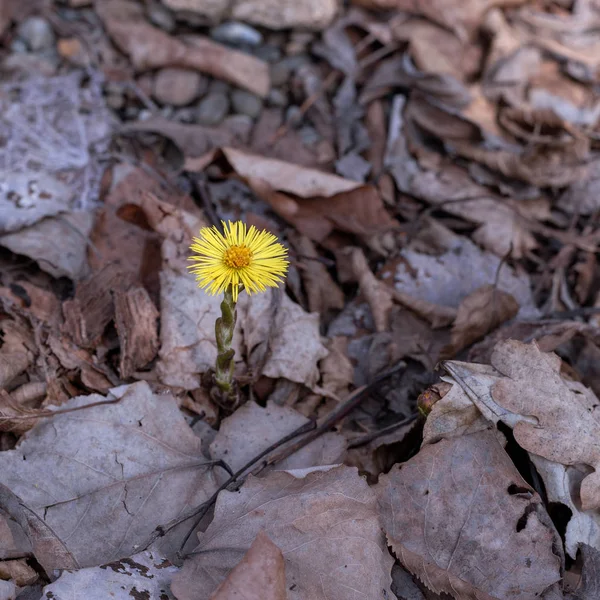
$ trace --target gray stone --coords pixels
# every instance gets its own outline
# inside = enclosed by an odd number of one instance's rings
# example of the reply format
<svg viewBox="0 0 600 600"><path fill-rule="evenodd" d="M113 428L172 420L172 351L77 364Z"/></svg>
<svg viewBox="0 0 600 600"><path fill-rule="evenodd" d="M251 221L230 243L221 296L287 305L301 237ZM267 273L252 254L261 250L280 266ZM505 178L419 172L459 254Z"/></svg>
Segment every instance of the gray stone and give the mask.
<svg viewBox="0 0 600 600"><path fill-rule="evenodd" d="M23 54L28 52L28 47L26 43L22 40L18 38L14 38L10 44L10 51L13 53Z"/></svg>
<svg viewBox="0 0 600 600"><path fill-rule="evenodd" d="M201 74L193 70L178 68L164 68L157 73L154 80L153 95L158 102L179 107L187 105L194 101L202 91L202 85L204 81L204 90L207 85L206 80Z"/></svg>
<svg viewBox="0 0 600 600"><path fill-rule="evenodd" d="M25 42L28 48L35 52L53 47L55 43L55 35L50 23L41 17L35 16L25 19L18 28L17 34L20 39Z"/></svg>
<svg viewBox="0 0 600 600"><path fill-rule="evenodd" d="M310 58L305 54L299 54L294 56L286 57L272 65L270 69L271 83L275 87L286 84L292 73L305 64L310 64Z"/></svg>
<svg viewBox="0 0 600 600"><path fill-rule="evenodd" d="M277 88L272 88L267 98L267 102L269 106L280 107L285 107L288 103L288 99L286 94Z"/></svg>
<svg viewBox="0 0 600 600"><path fill-rule="evenodd" d="M175 19L171 11L159 2L152 1L147 7L147 15L152 24L170 33L175 29L176 25Z"/></svg>
<svg viewBox="0 0 600 600"><path fill-rule="evenodd" d="M247 91L239 89L235 89L232 94L232 102L234 110L237 113L248 116L254 119L258 118L262 110L262 100L257 96Z"/></svg>
<svg viewBox="0 0 600 600"><path fill-rule="evenodd" d="M254 53L253 51L254 56L264 61L269 63L273 63L277 61L281 58L282 54L281 50L279 47L267 44L255 48Z"/></svg>
<svg viewBox="0 0 600 600"><path fill-rule="evenodd" d="M230 103L228 96L220 92L211 92L201 100L197 108L196 115L196 119L199 124L207 126L215 126L220 124L229 111Z"/></svg>
<svg viewBox="0 0 600 600"><path fill-rule="evenodd" d="M299 126L303 119L303 115L301 110L299 106L295 105L291 105L286 109L285 120L286 124L291 127L295 128Z"/></svg>
<svg viewBox="0 0 600 600"><path fill-rule="evenodd" d="M221 93L228 94L230 90L229 84L222 80L217 79L213 79L209 84L208 89L208 93Z"/></svg>
<svg viewBox="0 0 600 600"><path fill-rule="evenodd" d="M312 146L318 143L321 139L320 135L314 127L308 125L304 125L299 131L300 137L306 146Z"/></svg>
<svg viewBox="0 0 600 600"><path fill-rule="evenodd" d="M240 46L257 46L261 44L263 40L262 34L254 28L244 23L237 21L228 21L217 26L211 29L210 34L212 38L220 42Z"/></svg>

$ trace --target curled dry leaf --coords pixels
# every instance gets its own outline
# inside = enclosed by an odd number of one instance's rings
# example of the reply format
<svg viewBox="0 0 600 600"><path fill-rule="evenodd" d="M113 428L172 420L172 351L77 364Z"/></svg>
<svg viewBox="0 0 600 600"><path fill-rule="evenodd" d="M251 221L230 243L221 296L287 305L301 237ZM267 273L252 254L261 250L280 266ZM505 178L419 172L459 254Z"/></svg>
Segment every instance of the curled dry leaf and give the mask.
<svg viewBox="0 0 600 600"><path fill-rule="evenodd" d="M211 600L237 600L241 598L245 600L286 600L285 563L281 550L277 547L263 531L259 531L249 550L211 597Z"/></svg>
<svg viewBox="0 0 600 600"><path fill-rule="evenodd" d="M352 269L354 276L359 283L360 289L366 298L371 309L375 325L376 331L381 332L389 330L390 314L393 304L391 290L375 277L368 265L366 258L362 249L358 248L349 248L348 251L350 253Z"/></svg>
<svg viewBox="0 0 600 600"><path fill-rule="evenodd" d="M31 429L37 422L36 415L41 411L29 409L23 406L10 394L5 389L0 389L0 431L5 432L12 432L18 435L22 434Z"/></svg>
<svg viewBox="0 0 600 600"><path fill-rule="evenodd" d="M37 262L42 270L56 277L66 276L73 280L78 280L86 275L89 269L87 259L88 237L91 231L93 223L93 212L77 212L48 217L32 225L15 232L0 236L0 245L5 247L17 254L28 256Z"/></svg>
<svg viewBox="0 0 600 600"><path fill-rule="evenodd" d="M12 380L27 369L32 363L35 357L32 350L35 346L32 334L24 323L10 320L5 320L0 323L0 334L2 334L2 344L0 347L0 388L4 388L8 386Z"/></svg>
<svg viewBox="0 0 600 600"><path fill-rule="evenodd" d="M378 598L390 593L392 559L389 555L379 522L375 495L355 469L342 466L326 470L286 472L274 471L262 478L249 477L239 492L221 492L217 501L214 519L200 539L195 556L185 562L182 571L173 580L172 589L178 600L209 600L211 593L239 561L240 555L248 550L259 531L263 530L282 552L285 560L287 600L304 600L308 598L334 600L347 600L351 592L355 597Z"/></svg>
<svg viewBox="0 0 600 600"><path fill-rule="evenodd" d="M583 543L600 549L600 520L597 509L600 498L598 482L598 457L594 440L598 434L599 421L597 413L598 400L592 392L578 383L565 380L560 375L561 359L553 353L542 353L536 343L528 344L510 340L499 342L492 353L491 366L450 361L444 362L444 367L486 419L493 423L500 421L513 428L516 441L528 451L544 482L550 500L563 503L574 513L566 529L566 549L571 556L575 557L578 544ZM580 465L587 465L597 470L590 474Z"/></svg>
<svg viewBox="0 0 600 600"><path fill-rule="evenodd" d="M494 285L489 284L479 288L464 298L458 308L456 319L452 327L451 342L443 351L446 356L452 356L461 350L489 333L504 322L510 320L518 313L519 305L512 295L497 289Z"/></svg>
<svg viewBox="0 0 600 600"><path fill-rule="evenodd" d="M108 0L97 5L96 10L113 40L118 47L128 54L135 68L140 71L170 66L194 69L227 81L263 97L268 94L270 86L269 72L267 64L260 60L247 54L233 50L200 36L192 36L186 43L149 24L144 13L143 7L126 0Z"/></svg>
<svg viewBox="0 0 600 600"><path fill-rule="evenodd" d="M436 593L447 593L458 599L467 598L481 600L529 600L540 595L561 579L561 560L553 551L553 544L560 542L540 499L519 474L493 432L481 432L439 442L425 447L406 463L395 466L389 474L383 476L376 488L384 527L393 550L403 565Z"/></svg>
<svg viewBox="0 0 600 600"><path fill-rule="evenodd" d="M319 260L319 256L313 242L305 236L299 235L291 235L291 241L298 255L300 273L306 290L309 312L325 313L328 309L342 309L344 305L344 295L341 289L333 279L325 267Z"/></svg>
<svg viewBox="0 0 600 600"><path fill-rule="evenodd" d="M54 582L44 587L42 599L67 600L82 598L89 600L114 600L149 599L173 600L174 596L170 593L170 584L173 576L179 569L173 565L165 558L154 552L145 551L126 558L96 567L85 568L72 572L66 571Z"/></svg>
<svg viewBox="0 0 600 600"><path fill-rule="evenodd" d="M269 402L264 409L254 402L249 401L224 420L210 447L210 455L216 460L221 459L227 463L233 471L237 471L253 458L274 444L311 421L292 408ZM346 448L345 437L333 432L329 432L315 440L277 465L278 470L307 468L342 463Z"/></svg>
<svg viewBox="0 0 600 600"><path fill-rule="evenodd" d="M319 376L318 362L327 355L327 350L321 340L319 328L319 315L315 313L308 313L288 298L282 290L269 288L266 292L250 296L243 294L238 304L238 318L243 334L243 341L247 351L248 365L255 375L261 374L274 379L284 378L311 388L316 386ZM274 304L273 299L280 295L280 303ZM259 366L262 372L256 372Z"/></svg>
<svg viewBox="0 0 600 600"><path fill-rule="evenodd" d="M88 408L77 412L57 415L38 424L16 449L0 453L0 502L2 507L20 526L29 538L35 557L48 573L55 569L73 569L100 564L129 555L145 542L157 525L165 524L189 508L199 505L214 493L216 485L208 462L201 452L202 442L187 425L174 400L168 395L154 396L146 383L140 382L112 390L119 402ZM102 396L92 395L72 399L60 408L76 408L106 399ZM56 469L57 459L63 467Z"/></svg>

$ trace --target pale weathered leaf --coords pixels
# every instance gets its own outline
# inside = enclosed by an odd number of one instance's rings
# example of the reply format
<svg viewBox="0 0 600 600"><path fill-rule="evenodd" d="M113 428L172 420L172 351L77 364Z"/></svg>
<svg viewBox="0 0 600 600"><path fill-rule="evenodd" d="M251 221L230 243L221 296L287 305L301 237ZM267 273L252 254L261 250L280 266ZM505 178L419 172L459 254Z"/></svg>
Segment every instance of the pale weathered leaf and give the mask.
<svg viewBox="0 0 600 600"><path fill-rule="evenodd" d="M66 276L74 280L78 280L87 274L89 266L87 260L88 237L93 225L93 212L78 212L49 217L18 231L0 236L0 244L15 253L27 256L38 262L41 269L56 277Z"/></svg>
<svg viewBox="0 0 600 600"><path fill-rule="evenodd" d="M259 531L254 541L242 560L234 567L226 579L215 592L210 600L286 600L285 573L285 563L281 551L269 538L263 531Z"/></svg>
<svg viewBox="0 0 600 600"><path fill-rule="evenodd" d="M382 476L377 487L384 527L393 550L403 565L437 593L445 592L458 599L496 600L529 600L541 594L561 579L560 560L552 551L557 539L540 499L521 477L495 436L493 432L481 432L438 442L425 447L408 462L395 466L389 474Z"/></svg>
<svg viewBox="0 0 600 600"><path fill-rule="evenodd" d="M211 456L215 459L221 459L227 463L234 472L238 470L253 458L277 442L309 422L309 420L292 408L270 402L263 408L250 400L223 421L210 447ZM346 447L346 442L343 436L334 432L328 432L276 465L278 470L307 468L317 466L337 464L342 462Z"/></svg>
<svg viewBox="0 0 600 600"><path fill-rule="evenodd" d="M207 499L215 491L214 479L201 450L201 440L192 432L170 396L154 396L145 382L113 389L117 403L98 406L46 419L29 432L18 448L0 454L0 475L2 508L28 532L37 559L47 570L97 565L129 555L144 542L158 525L166 523ZM60 408L76 408L106 399L102 396L91 395L72 399Z"/></svg>
<svg viewBox="0 0 600 600"><path fill-rule="evenodd" d="M565 544L567 552L574 558L581 542L600 549L600 519L596 508L599 496L596 471L590 474L588 468L581 465L598 466L595 438L598 434L597 399L593 393L579 384L565 380L560 375L560 359L554 354L541 352L536 343L528 344L510 340L497 343L492 354L491 366L450 361L444 363L445 368L486 419L494 424L500 421L513 428L516 441L528 451L544 483L550 501L563 503L571 509L572 517L567 524Z"/></svg>
<svg viewBox="0 0 600 600"><path fill-rule="evenodd" d="M79 599L94 600L144 600L171 600L175 597L170 592L171 579L179 570L166 559L154 552L145 551L129 557L96 567L90 567L71 572L67 570L54 582L44 587L42 599L75 600Z"/></svg>
<svg viewBox="0 0 600 600"><path fill-rule="evenodd" d="M195 555L185 563L182 572L174 578L172 589L178 600L209 600L211 593L239 561L242 554L248 550L259 531L263 530L282 552L285 560L287 600L350 600L384 598L390 594L392 560L388 553L379 522L374 494L355 468L342 467L308 473L272 472L263 478L250 477L238 493L221 492L217 501L214 520L200 539Z"/></svg>

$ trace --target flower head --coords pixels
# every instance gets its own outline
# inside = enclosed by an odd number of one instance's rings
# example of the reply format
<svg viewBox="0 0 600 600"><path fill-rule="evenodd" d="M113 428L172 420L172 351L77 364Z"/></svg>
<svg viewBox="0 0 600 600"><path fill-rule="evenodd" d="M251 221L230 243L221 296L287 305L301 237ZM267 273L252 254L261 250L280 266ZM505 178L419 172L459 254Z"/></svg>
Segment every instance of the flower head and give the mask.
<svg viewBox="0 0 600 600"><path fill-rule="evenodd" d="M202 228L198 237L194 237L190 248L193 254L189 259L195 263L188 268L195 274L199 287L214 295L223 293L231 284L234 302L236 301L241 284L249 294L265 291L267 287L277 287L278 283L282 282L288 267L287 251L277 240L276 236L266 231L259 231L252 225L247 231L246 224L239 221L226 223L222 221L224 233L220 232L215 226Z"/></svg>

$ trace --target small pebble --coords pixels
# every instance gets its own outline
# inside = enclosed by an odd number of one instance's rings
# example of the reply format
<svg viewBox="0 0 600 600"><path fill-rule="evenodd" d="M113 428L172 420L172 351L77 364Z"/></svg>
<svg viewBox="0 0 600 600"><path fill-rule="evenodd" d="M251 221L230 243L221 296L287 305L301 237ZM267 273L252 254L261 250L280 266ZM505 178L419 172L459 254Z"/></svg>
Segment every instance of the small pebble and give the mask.
<svg viewBox="0 0 600 600"><path fill-rule="evenodd" d="M232 92L232 103L235 112L255 119L259 117L262 110L262 100L257 96L245 90L237 89Z"/></svg>
<svg viewBox="0 0 600 600"><path fill-rule="evenodd" d="M303 142L307 146L312 146L320 141L321 137L315 128L308 125L304 125L299 131L300 136Z"/></svg>
<svg viewBox="0 0 600 600"><path fill-rule="evenodd" d="M222 80L218 79L213 79L209 84L208 89L208 93L221 93L228 94L230 90L229 84Z"/></svg>
<svg viewBox="0 0 600 600"><path fill-rule="evenodd" d="M184 106L189 104L195 100L201 94L203 79L205 90L207 85L205 80L199 72L188 69L176 68L164 68L157 73L154 82L153 95L156 100L162 104L177 106Z"/></svg>
<svg viewBox="0 0 600 600"><path fill-rule="evenodd" d="M169 33L175 30L176 24L175 19L171 11L159 2L152 1L147 7L147 16L151 23Z"/></svg>
<svg viewBox="0 0 600 600"><path fill-rule="evenodd" d="M198 105L196 112L196 119L199 124L207 126L215 126L220 124L228 113L230 106L230 102L228 97L225 93L219 92L211 92L203 98Z"/></svg>
<svg viewBox="0 0 600 600"><path fill-rule="evenodd" d="M10 44L10 52L17 54L22 54L27 53L28 49L27 44L22 40L18 38L14 38Z"/></svg>
<svg viewBox="0 0 600 600"><path fill-rule="evenodd" d="M34 16L26 19L19 26L17 32L18 37L24 42L31 51L36 52L54 47L55 41L55 35L50 23L41 17Z"/></svg>
<svg viewBox="0 0 600 600"><path fill-rule="evenodd" d="M217 41L228 44L239 46L259 46L263 40L263 36L259 31L244 23L236 21L228 21L215 27L210 30L210 36Z"/></svg>
<svg viewBox="0 0 600 600"><path fill-rule="evenodd" d="M287 57L271 65L270 72L272 86L277 87L287 83L292 73L305 64L310 64L310 58L305 54L297 54L299 55Z"/></svg>
<svg viewBox="0 0 600 600"><path fill-rule="evenodd" d="M294 105L290 105L287 109L285 115L285 122L291 127L295 128L299 126L303 119L303 115L301 110L299 106Z"/></svg>
<svg viewBox="0 0 600 600"><path fill-rule="evenodd" d="M288 102L287 95L279 89L275 88L272 88L269 93L267 98L267 102L269 106L278 107L282 107L287 106Z"/></svg>
<svg viewBox="0 0 600 600"><path fill-rule="evenodd" d="M255 57L259 59L269 63L273 63L281 59L282 53L279 47L268 44L256 47L253 53Z"/></svg>

